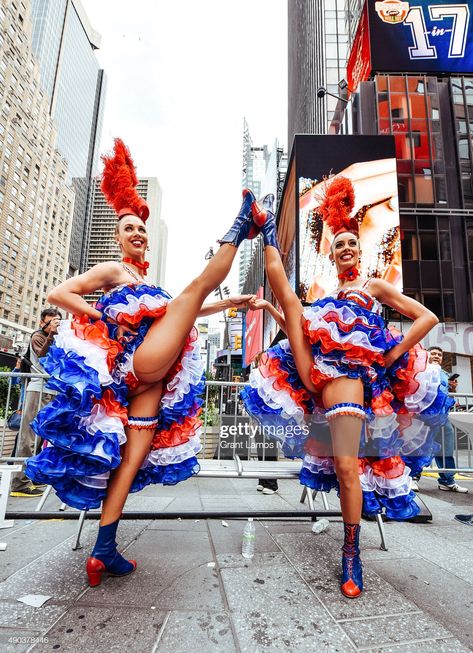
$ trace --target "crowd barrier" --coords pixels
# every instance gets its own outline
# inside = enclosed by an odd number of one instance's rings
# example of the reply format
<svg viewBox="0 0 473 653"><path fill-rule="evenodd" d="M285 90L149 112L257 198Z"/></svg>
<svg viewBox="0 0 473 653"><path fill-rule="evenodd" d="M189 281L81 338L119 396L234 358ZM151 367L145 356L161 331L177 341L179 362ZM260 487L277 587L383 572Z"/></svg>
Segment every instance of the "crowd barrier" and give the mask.
<svg viewBox="0 0 473 653"><path fill-rule="evenodd" d="M211 478L284 479L297 479L301 462L286 459L274 442L266 437L264 433L252 434L251 429L244 427L251 422L239 398L239 391L246 383L207 381L202 418L203 423L201 439L202 449L198 456L201 469L197 476ZM0 487L0 528L10 526L12 519L49 519L53 516L79 520L77 535L73 549L79 548L81 531L85 518L96 518L96 514L76 511L65 513L66 506L62 503L57 513L43 512L43 507L53 488L47 487L34 512L6 512L6 505L12 473L20 470L25 458L15 456L15 442L17 435L24 427L22 414L19 432L8 428L8 418L15 409L18 382L26 384L33 378L41 378L44 384L48 377L37 373L21 374L10 372L0 372L0 471L2 475ZM231 511L164 513L126 513L127 518L141 519L210 518L235 518L252 516L259 518L308 518L314 521L321 517L341 517L341 511L330 511L326 494L322 492L320 497L323 509L318 511L315 506L316 493L303 487L300 502L307 503L309 511L253 510L244 513ZM463 473L473 474L472 456L473 428L458 428L455 422L457 415L473 417L473 395L455 394L455 398L460 409L451 413L455 434L455 454L458 470ZM387 550L382 516L378 514L377 519L382 549ZM445 468L428 468L430 472L449 471ZM38 450L40 443L37 437L34 447ZM45 391L43 386L39 398L40 402Z"/></svg>

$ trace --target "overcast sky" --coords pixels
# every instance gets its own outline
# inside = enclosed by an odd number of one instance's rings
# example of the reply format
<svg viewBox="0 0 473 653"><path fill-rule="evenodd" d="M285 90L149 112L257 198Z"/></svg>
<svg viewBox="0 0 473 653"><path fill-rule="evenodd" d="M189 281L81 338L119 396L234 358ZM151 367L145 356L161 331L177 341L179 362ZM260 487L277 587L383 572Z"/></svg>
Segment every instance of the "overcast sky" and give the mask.
<svg viewBox="0 0 473 653"><path fill-rule="evenodd" d="M133 3L123 0L81 0L91 24L102 36L102 44L97 56L107 75L107 89L101 151L110 149L114 136L120 136L130 147L140 176L157 176L163 190L162 216L169 228L166 287L174 296L203 268L205 252L228 228L241 202L242 128L245 115L255 145L272 144L275 138L286 147L287 130L287 0L240 0L233 2L218 0L182 0L175 2L160 0L140 0ZM228 284L234 293L237 289L237 274L233 273Z"/></svg>

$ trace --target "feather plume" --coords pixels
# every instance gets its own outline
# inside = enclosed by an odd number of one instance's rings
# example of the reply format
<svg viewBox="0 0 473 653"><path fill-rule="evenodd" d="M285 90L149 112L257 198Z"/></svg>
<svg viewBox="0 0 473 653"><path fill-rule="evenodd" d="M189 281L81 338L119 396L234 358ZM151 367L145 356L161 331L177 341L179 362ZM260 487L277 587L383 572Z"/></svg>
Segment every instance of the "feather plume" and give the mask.
<svg viewBox="0 0 473 653"><path fill-rule="evenodd" d="M326 180L324 189L320 195L321 203L317 210L322 218L334 235L344 230L358 234L358 226L357 222L354 218L350 217L354 207L355 201L355 194L353 184L348 178L341 176L336 176Z"/></svg>
<svg viewBox="0 0 473 653"><path fill-rule="evenodd" d="M102 175L101 188L108 204L113 207L119 217L127 213L135 215L146 221L149 215L149 207L143 198L137 193L136 188L138 181L134 164L129 150L121 139L116 138L114 142L114 147L113 154L108 156L106 155L102 156L104 167Z"/></svg>

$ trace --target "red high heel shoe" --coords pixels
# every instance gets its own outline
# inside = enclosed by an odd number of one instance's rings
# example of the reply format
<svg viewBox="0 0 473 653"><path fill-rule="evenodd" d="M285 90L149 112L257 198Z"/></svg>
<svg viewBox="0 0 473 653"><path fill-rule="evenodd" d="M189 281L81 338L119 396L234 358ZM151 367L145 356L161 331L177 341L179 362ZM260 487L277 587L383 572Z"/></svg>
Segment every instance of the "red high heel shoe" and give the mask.
<svg viewBox="0 0 473 653"><path fill-rule="evenodd" d="M129 574L136 570L137 564L135 560L130 560L128 561L133 567L123 573L114 573L108 569L104 562L94 557L88 557L86 565L86 570L90 587L95 587L100 585L102 580L102 576L104 572L108 572L108 575L113 576L124 576Z"/></svg>

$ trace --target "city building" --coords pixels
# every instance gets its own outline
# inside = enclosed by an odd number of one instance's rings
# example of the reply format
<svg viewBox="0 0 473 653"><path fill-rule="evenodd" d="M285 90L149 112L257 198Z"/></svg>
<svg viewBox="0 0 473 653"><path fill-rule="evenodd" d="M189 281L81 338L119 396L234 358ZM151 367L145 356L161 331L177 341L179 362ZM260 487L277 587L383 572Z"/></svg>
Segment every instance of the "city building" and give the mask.
<svg viewBox="0 0 473 653"><path fill-rule="evenodd" d="M339 96L345 97L344 89L339 84L346 76L346 63L348 55L349 34L354 33L360 12L361 0L289 0L288 5L288 149L291 150L294 135L298 133L329 133L334 119L337 124L342 122L341 110L345 108L346 102L340 101Z"/></svg>
<svg viewBox="0 0 473 653"><path fill-rule="evenodd" d="M32 30L27 2L0 2L0 95L1 99L0 134L0 333L11 344L26 343L27 337L38 325L40 312L44 308L48 291L67 277L68 268L68 253L74 204L74 192L67 182L67 163L56 148L57 134L49 109L49 99L41 88L39 67L34 58L31 45Z"/></svg>
<svg viewBox="0 0 473 653"><path fill-rule="evenodd" d="M150 264L146 280L151 284L165 287L165 279L167 240L167 227L160 217L162 198L162 191L157 178L139 178L137 191L148 203L150 210L150 215L146 223L148 238L149 251L146 257ZM120 261L121 255L115 240L115 231L117 223L117 217L115 211L107 203L103 194L100 189L100 179L96 178L93 184L93 190L92 211L88 253L86 264L87 269L99 263L112 260ZM101 294L98 292L86 297L88 301L96 301Z"/></svg>
<svg viewBox="0 0 473 653"><path fill-rule="evenodd" d="M423 342L427 345L438 344L449 352L448 363L452 370L459 373L463 391L471 391L471 346L473 311L473 196L472 176L473 156L473 69L465 74L447 73L445 60L436 68L435 57L421 57L404 68L396 59L399 53L393 44L380 43L379 47L388 59L388 67L365 75L355 89L346 87L353 71L346 67L351 48L356 46L353 60L355 68L362 56L360 31L367 28L363 20L363 2L359 0L326 0L323 4L313 0L290 0L289 7L289 144L296 133L314 133L393 134L396 142L404 293L415 298L438 315L441 323ZM409 22L396 37L407 53L407 39L413 39L415 34ZM439 55L441 51L440 36L449 39L449 28L434 31ZM366 10L379 11L379 3L366 5ZM445 28L452 17L445 16Z"/></svg>
<svg viewBox="0 0 473 653"><path fill-rule="evenodd" d="M243 132L243 153L242 188L249 188L258 199L269 193L273 193L277 202L281 194L287 167L287 155L275 140L271 152L267 145L254 147L246 119L245 118ZM244 241L240 248L239 267L239 291L242 292L251 262L257 249L261 247L259 238Z"/></svg>
<svg viewBox="0 0 473 653"><path fill-rule="evenodd" d="M100 45L100 36L91 26L80 0L31 0L31 13L33 29L33 50L41 70L41 86L49 100L49 111L57 127L57 147L68 163L68 181L72 181L76 194L75 206L69 254L69 275L85 271L89 243L93 179L97 171L105 91L105 78L94 52Z"/></svg>

